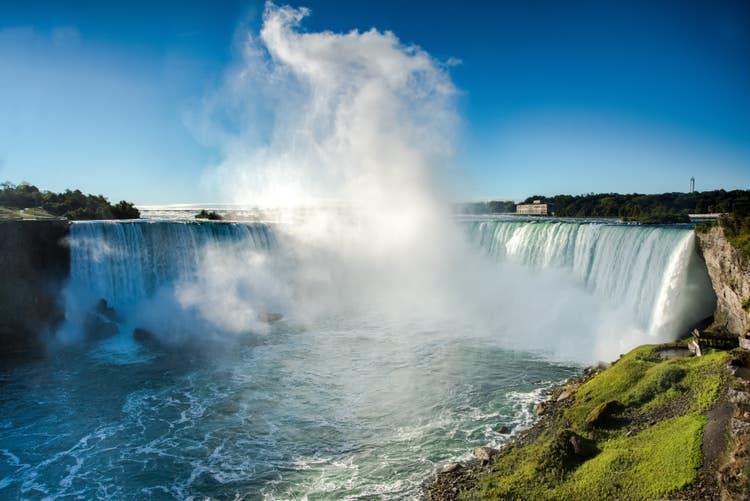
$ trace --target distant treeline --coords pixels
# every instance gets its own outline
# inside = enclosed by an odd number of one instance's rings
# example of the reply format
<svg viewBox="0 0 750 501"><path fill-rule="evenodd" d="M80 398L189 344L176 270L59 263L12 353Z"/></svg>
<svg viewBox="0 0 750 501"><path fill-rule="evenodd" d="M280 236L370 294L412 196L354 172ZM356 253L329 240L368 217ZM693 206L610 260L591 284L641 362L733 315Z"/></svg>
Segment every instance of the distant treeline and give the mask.
<svg viewBox="0 0 750 501"><path fill-rule="evenodd" d="M750 190L716 191L685 193L667 193L654 195L605 193L601 194L543 196L537 195L529 197L521 203L527 204L539 199L543 203L552 204L552 211L556 217L591 217L612 218L649 223L664 223L689 222L688 214L717 213L732 213L750 208ZM511 201L489 201L459 204L455 208L456 212L472 214L515 213L516 204Z"/></svg>
<svg viewBox="0 0 750 501"><path fill-rule="evenodd" d="M476 202L457 204L454 208L455 212L466 214L486 214L509 213L514 213L516 205L514 201L488 201L486 202Z"/></svg>
<svg viewBox="0 0 750 501"><path fill-rule="evenodd" d="M652 195L636 194L591 194L574 196L570 195L558 195L550 197L534 196L527 198L523 203L530 203L535 200L553 204L552 210L556 216L569 217L607 217L644 222L687 222L689 213L730 213L742 210L750 205L750 190L716 191L685 193L668 193Z"/></svg>
<svg viewBox="0 0 750 501"><path fill-rule="evenodd" d="M104 196L83 194L80 190L67 190L61 193L56 193L49 191L40 191L36 186L26 183L15 185L9 182L0 183L0 207L19 210L26 209L40 209L52 216L63 217L73 220L131 219L140 218L140 212L132 203L121 201L113 205Z"/></svg>

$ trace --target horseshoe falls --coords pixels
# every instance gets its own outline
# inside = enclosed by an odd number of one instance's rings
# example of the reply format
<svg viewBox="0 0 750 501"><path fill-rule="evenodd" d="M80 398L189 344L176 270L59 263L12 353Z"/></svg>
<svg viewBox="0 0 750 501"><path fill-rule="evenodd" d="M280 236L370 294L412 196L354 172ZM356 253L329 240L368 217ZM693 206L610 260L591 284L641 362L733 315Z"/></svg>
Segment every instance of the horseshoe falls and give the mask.
<svg viewBox="0 0 750 501"><path fill-rule="evenodd" d="M587 361L558 357L551 339L561 339L581 352L588 344L576 337L604 319L596 335L618 340L632 327L655 339L673 336L712 312L714 297L690 228L631 226L592 222L485 220L458 223L469 243L465 267L447 266L434 272L448 274L463 301L445 302L438 322L418 316L395 316L374 307L370 315L332 306L359 294L369 303L375 296L353 266L340 254L310 248L296 236L305 226L263 224L154 221L75 223L70 234L71 275L66 294L66 343L49 347L49 360L21 365L4 372L0 420L0 497L10 499L419 499L421 484L443 464L463 458L473 446L502 444L533 421L532 405L548 387L581 372ZM101 298L115 310L116 334L86 338L83 325ZM422 276L410 276L402 266L394 287L418 286ZM158 342L144 344L133 339L135 328L148 329ZM311 299L332 308L298 314ZM419 304L429 302L430 286L422 288ZM355 284L341 295L332 292L349 281Z"/></svg>
<svg viewBox="0 0 750 501"><path fill-rule="evenodd" d="M705 265L697 252L692 228L669 226L636 226L607 223L579 223L536 221L525 222L497 221L471 222L469 229L470 239L487 254L500 261L514 261L535 269L555 268L565 270L594 294L613 304L620 305L632 315L639 327L656 336L672 338L684 333L685 329L711 315L715 305L715 297Z"/></svg>

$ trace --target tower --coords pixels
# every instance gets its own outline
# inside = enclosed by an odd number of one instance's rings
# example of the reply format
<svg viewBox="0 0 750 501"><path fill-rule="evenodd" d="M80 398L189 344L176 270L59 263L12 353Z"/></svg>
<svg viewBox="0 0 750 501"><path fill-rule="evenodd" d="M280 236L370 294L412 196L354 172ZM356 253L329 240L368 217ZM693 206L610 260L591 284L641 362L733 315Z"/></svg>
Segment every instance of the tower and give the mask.
<svg viewBox="0 0 750 501"><path fill-rule="evenodd" d="M690 193L694 193L695 189L695 179L696 178L692 177L690 179Z"/></svg>

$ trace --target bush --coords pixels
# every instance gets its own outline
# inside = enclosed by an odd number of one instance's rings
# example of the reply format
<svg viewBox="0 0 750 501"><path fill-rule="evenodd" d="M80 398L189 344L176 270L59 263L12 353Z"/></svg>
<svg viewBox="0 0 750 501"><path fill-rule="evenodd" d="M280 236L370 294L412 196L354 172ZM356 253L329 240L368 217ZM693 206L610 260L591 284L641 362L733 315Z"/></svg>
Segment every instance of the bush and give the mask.
<svg viewBox="0 0 750 501"><path fill-rule="evenodd" d="M194 217L197 219L217 220L221 220L223 219L221 215L214 211L207 211L203 209Z"/></svg>

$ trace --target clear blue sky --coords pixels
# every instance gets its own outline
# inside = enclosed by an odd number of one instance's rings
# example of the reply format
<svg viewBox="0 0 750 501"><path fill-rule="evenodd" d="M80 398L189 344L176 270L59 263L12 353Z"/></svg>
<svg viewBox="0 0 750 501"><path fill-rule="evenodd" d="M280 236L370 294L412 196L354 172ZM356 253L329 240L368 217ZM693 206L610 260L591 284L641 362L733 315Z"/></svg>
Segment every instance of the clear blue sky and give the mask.
<svg viewBox="0 0 750 501"><path fill-rule="evenodd" d="M345 2L311 0L286 4L310 6L312 14L302 25L308 31L366 29L392 30L404 43L417 44L439 59L458 58L462 63L449 70L461 93L460 105L464 126L457 161L467 169L468 198L522 198L528 195L609 191L649 193L686 190L693 175L699 190L750 188L750 1L631 1L407 2L403 1ZM50 190L73 187L139 203L217 202L200 182L201 173L217 161L218 152L197 140L184 119L221 80L222 74L236 55L238 31L260 28L263 1L16 1L0 0L0 180L28 181Z"/></svg>

